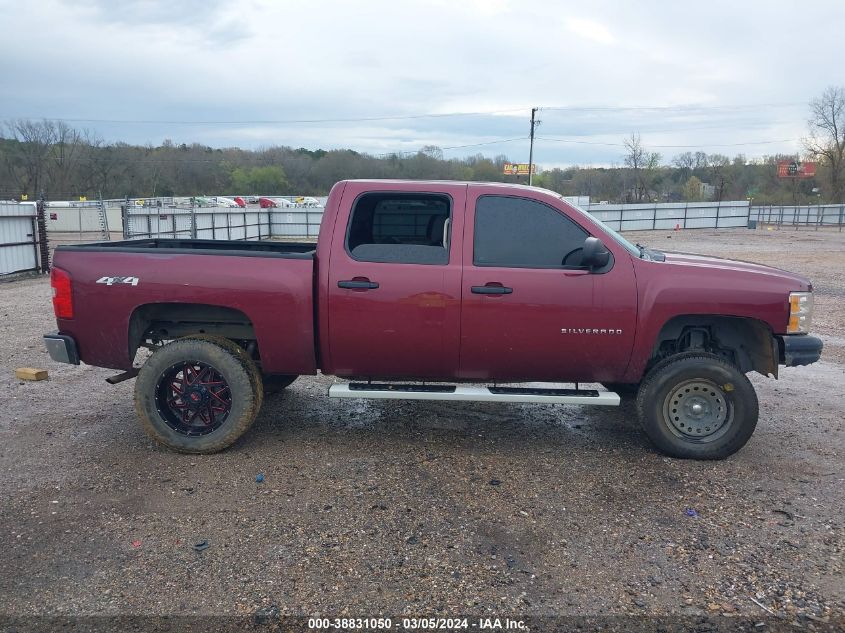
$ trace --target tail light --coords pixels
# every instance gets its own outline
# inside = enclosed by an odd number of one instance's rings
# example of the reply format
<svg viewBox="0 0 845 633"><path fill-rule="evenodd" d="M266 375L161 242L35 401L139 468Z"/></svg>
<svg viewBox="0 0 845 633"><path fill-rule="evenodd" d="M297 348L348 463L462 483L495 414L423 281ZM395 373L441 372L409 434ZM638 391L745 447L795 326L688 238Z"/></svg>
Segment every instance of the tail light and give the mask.
<svg viewBox="0 0 845 633"><path fill-rule="evenodd" d="M52 298L55 316L59 319L73 319L74 313L72 287L72 280L70 274L63 270L58 268L52 268L51 273Z"/></svg>

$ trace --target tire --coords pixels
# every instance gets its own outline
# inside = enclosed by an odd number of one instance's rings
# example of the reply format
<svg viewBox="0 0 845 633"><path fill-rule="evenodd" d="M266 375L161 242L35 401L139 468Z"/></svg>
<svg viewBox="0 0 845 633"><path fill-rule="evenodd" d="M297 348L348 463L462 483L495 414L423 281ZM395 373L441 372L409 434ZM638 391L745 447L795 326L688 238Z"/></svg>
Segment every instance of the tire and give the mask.
<svg viewBox="0 0 845 633"><path fill-rule="evenodd" d="M753 387L745 375L731 364L716 356L703 353L689 353L676 356L661 362L651 370L641 384L637 397L637 411L644 430L655 446L666 455L677 458L706 460L726 458L741 449L753 434L758 418L758 400Z"/></svg>
<svg viewBox="0 0 845 633"><path fill-rule="evenodd" d="M300 376L296 375L270 374L264 374L262 378L263 387L265 395L269 395L278 394L295 381Z"/></svg>
<svg viewBox="0 0 845 633"><path fill-rule="evenodd" d="M143 428L147 434L160 444L180 453L204 454L217 452L231 445L250 428L260 410L263 400L263 389L259 373L253 361L241 347L225 338L206 336L192 336L176 340L159 349L148 359L139 372L135 386L135 406Z"/></svg>

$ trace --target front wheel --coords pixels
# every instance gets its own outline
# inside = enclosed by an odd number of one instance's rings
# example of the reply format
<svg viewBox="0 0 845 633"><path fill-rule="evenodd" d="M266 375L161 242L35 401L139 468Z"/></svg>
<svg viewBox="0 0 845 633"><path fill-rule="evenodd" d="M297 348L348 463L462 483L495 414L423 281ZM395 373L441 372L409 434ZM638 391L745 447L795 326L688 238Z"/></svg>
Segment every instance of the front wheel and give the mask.
<svg viewBox="0 0 845 633"><path fill-rule="evenodd" d="M755 429L758 418L758 400L753 387L745 375L735 367L717 356L699 353L689 353L670 358L654 367L642 382L637 397L637 410L645 432L660 451L672 457L698 459L722 459L736 452L747 443Z"/></svg>
<svg viewBox="0 0 845 633"><path fill-rule="evenodd" d="M185 453L211 453L219 451L234 443L252 424L261 406L263 393L259 372L246 352L236 344L226 339L209 337L187 337L168 344L154 352L139 371L135 386L135 405L143 428L153 439L173 450Z"/></svg>

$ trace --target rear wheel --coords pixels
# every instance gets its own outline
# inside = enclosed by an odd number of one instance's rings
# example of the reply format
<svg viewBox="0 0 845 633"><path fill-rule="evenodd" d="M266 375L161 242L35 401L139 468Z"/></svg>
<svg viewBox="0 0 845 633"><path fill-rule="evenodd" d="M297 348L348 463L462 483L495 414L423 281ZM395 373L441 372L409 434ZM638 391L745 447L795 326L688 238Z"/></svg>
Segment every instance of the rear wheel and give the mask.
<svg viewBox="0 0 845 633"><path fill-rule="evenodd" d="M141 368L135 386L135 399L136 409L144 429L156 441L178 452L193 453L211 453L224 449L236 441L252 424L262 404L263 392L259 374L253 362L242 348L227 339L212 337L187 337L168 344L156 351Z"/></svg>
<svg viewBox="0 0 845 633"><path fill-rule="evenodd" d="M698 353L689 353L670 358L654 367L640 386L637 398L637 409L644 430L659 450L672 457L699 459L722 459L734 453L744 446L754 432L758 417L758 400L753 387L745 375L734 366L716 356Z"/></svg>

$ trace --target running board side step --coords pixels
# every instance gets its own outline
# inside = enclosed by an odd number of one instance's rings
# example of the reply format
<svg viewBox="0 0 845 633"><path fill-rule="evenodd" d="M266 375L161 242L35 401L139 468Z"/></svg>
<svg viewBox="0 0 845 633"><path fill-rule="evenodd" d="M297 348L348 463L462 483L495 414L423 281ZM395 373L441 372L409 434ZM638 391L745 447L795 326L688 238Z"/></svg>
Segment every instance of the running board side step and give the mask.
<svg viewBox="0 0 845 633"><path fill-rule="evenodd" d="M621 397L614 392L604 391L548 388L508 387L480 387L468 386L366 383L353 383L331 385L328 395L333 398L387 399L410 400L457 401L562 404L611 406L619 406Z"/></svg>

